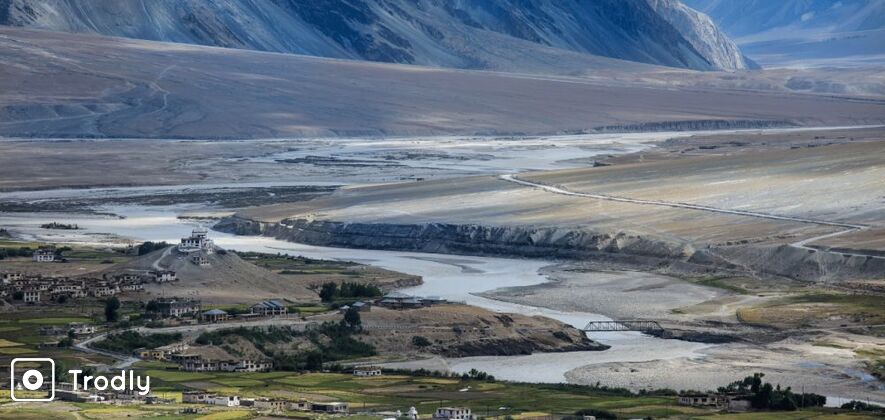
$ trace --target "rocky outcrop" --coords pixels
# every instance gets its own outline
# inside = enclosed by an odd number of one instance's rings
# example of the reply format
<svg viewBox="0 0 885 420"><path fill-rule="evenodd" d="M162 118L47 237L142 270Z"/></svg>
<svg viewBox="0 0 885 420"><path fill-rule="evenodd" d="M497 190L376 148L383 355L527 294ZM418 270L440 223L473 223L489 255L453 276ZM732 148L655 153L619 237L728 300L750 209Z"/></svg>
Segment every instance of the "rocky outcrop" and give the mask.
<svg viewBox="0 0 885 420"><path fill-rule="evenodd" d="M716 248L712 251L723 259L734 262L759 273L787 277L802 280L812 280L824 282L857 279L870 279L881 278L885 273L885 258L868 255L857 255L832 251L799 248L787 245L777 245L775 246L745 246Z"/></svg>
<svg viewBox="0 0 885 420"><path fill-rule="evenodd" d="M528 338L511 338L491 339L463 342L452 345L440 346L430 351L436 354L446 357L496 356L530 355L536 352L560 352L583 351L597 351L609 349L610 346L595 342L586 338L578 342L556 345L548 345L541 341Z"/></svg>
<svg viewBox="0 0 885 420"><path fill-rule="evenodd" d="M692 246L681 242L656 239L625 233L601 233L567 227L491 226L434 223L422 224L370 224L298 219L285 220L280 223L269 224L233 217L222 220L214 229L232 233L251 235L260 234L286 240L324 246L411 251L456 254L501 255L547 258L584 258L598 253L628 255L636 258L681 260L686 261L696 252Z"/></svg>

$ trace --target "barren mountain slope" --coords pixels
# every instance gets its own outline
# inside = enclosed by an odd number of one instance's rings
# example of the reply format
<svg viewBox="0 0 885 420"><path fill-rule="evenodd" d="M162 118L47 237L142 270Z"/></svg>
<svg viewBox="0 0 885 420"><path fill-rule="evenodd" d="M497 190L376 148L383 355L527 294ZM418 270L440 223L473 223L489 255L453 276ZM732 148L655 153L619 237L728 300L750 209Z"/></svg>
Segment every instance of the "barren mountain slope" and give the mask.
<svg viewBox="0 0 885 420"><path fill-rule="evenodd" d="M699 15L677 1L654 2L654 8L645 0L597 0L592 2L576 0L476 0L464 2L428 0L219 0L208 2L195 0L146 2L134 0L55 0L49 1L7 0L0 3L0 23L69 32L89 32L112 36L341 58L462 68L500 70L515 64L519 71L542 67L544 73L560 73L562 68L544 58L559 51L587 55L597 55L654 64L703 70L716 69L734 70L748 68L744 61L719 51L737 48L711 22L698 19L682 19L678 16ZM503 50L519 51L523 56L514 63Z"/></svg>
<svg viewBox="0 0 885 420"><path fill-rule="evenodd" d="M499 133L508 134L531 134L589 130L599 126L668 121L741 120L814 125L875 123L885 121L885 104L876 101L776 93L691 89L651 88L644 84L613 82L609 79L554 78L486 72L473 72L296 56L10 28L0 28L0 53L4 58L0 80L0 135L34 137L263 138L314 135L318 136ZM680 127L692 129L693 122Z"/></svg>
<svg viewBox="0 0 885 420"><path fill-rule="evenodd" d="M128 263L127 267L144 270L156 269L155 261L161 268L176 271L177 281L161 284L149 284L144 291L153 296L172 296L198 298L207 303L237 303L256 302L267 299L284 299L294 302L315 302L319 300L318 295L297 281L290 279L244 261L234 253L216 254L208 254L209 265L201 266L192 263L189 259L172 248L153 252Z"/></svg>

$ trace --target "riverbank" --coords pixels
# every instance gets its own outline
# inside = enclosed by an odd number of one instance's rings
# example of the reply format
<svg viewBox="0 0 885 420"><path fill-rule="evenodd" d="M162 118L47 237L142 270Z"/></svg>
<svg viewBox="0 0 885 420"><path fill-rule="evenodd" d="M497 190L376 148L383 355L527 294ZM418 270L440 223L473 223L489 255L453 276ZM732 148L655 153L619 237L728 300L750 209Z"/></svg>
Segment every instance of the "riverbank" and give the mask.
<svg viewBox="0 0 885 420"><path fill-rule="evenodd" d="M868 367L855 350L885 346L882 338L837 330L832 331L820 330L806 331L792 329L791 333L743 324L737 317L736 309L756 305L788 295L788 285L771 285L770 291L759 294L742 294L728 289L700 285L684 280L652 273L587 270L572 262L543 269L552 282L539 285L497 289L479 294L487 298L521 304L530 304L560 311L582 311L598 313L617 319L652 319L658 321L666 328L693 332L695 337L705 334L732 337L732 342L700 349L700 356L642 361L604 362L575 367L564 374L569 383L590 385L597 382L636 390L668 387L676 389L714 389L721 377L732 377L751 372L763 372L770 381L783 384L802 384L807 390L824 394L867 398L881 402L885 396L885 384L868 373ZM603 333L591 333L590 337L605 342Z"/></svg>

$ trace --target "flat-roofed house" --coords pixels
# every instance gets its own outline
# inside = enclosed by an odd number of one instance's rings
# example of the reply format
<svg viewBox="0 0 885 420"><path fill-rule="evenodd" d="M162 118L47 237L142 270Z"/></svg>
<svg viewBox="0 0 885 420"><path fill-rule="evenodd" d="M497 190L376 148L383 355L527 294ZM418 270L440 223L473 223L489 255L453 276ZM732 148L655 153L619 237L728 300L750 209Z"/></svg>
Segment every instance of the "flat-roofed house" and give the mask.
<svg viewBox="0 0 885 420"><path fill-rule="evenodd" d="M202 391L189 391L182 393L182 403L200 403L205 404L212 395L206 392Z"/></svg>
<svg viewBox="0 0 885 420"><path fill-rule="evenodd" d="M226 320L230 316L226 311L219 309L212 309L202 313L202 319L209 322L218 322Z"/></svg>
<svg viewBox="0 0 885 420"><path fill-rule="evenodd" d="M23 295L22 294L22 299L24 303L32 304L39 303L41 299L41 291L37 288L30 288L22 291Z"/></svg>
<svg viewBox="0 0 885 420"><path fill-rule="evenodd" d="M230 407L239 406L240 404L238 396L211 396L206 399L208 404Z"/></svg>
<svg viewBox="0 0 885 420"><path fill-rule="evenodd" d="M50 248L40 248L33 252L32 259L35 262L51 262L55 261L55 250Z"/></svg>
<svg viewBox="0 0 885 420"><path fill-rule="evenodd" d="M277 300L268 300L257 303L250 308L252 313L261 315L266 316L283 315L287 314L287 307L281 302Z"/></svg>
<svg viewBox="0 0 885 420"><path fill-rule="evenodd" d="M473 420L474 418L470 408L462 407L439 407L433 415L433 419L462 420Z"/></svg>
<svg viewBox="0 0 885 420"><path fill-rule="evenodd" d="M358 366L354 368L353 373L354 376L366 377L375 376L381 376L382 372L381 368L376 366Z"/></svg>
<svg viewBox="0 0 885 420"><path fill-rule="evenodd" d="M344 402L315 402L311 404L311 409L312 411L328 413L347 413L348 409L348 404Z"/></svg>
<svg viewBox="0 0 885 420"><path fill-rule="evenodd" d="M154 311L165 317L179 317L199 313L201 309L201 304L199 300L176 298L161 298L148 303L156 308Z"/></svg>
<svg viewBox="0 0 885 420"><path fill-rule="evenodd" d="M151 274L153 276L156 283L164 283L176 281L177 277L175 271L165 270L159 270L155 271L152 271Z"/></svg>
<svg viewBox="0 0 885 420"><path fill-rule="evenodd" d="M4 284L8 284L14 282L23 280L24 276L23 273L17 272L7 272L0 274L0 280Z"/></svg>

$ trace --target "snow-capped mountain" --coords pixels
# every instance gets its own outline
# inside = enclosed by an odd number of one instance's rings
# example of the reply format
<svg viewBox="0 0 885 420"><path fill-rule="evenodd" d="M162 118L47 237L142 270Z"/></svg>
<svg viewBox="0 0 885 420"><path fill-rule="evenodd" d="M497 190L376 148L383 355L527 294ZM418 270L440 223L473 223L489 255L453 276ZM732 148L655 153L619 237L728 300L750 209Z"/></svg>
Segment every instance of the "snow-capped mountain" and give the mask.
<svg viewBox="0 0 885 420"><path fill-rule="evenodd" d="M779 66L835 66L877 64L885 63L885 0L689 0L684 0L686 4L710 16L722 30L735 39L744 53L766 65Z"/></svg>
<svg viewBox="0 0 885 420"><path fill-rule="evenodd" d="M735 45L705 16L686 7L677 0L258 0L189 0L167 1L115 0L0 0L0 24L24 26L60 31L97 33L114 36L329 57L473 69L520 70L520 66L535 70L545 66L556 67L556 56L573 54L594 55L651 64L702 70L751 68Z"/></svg>

